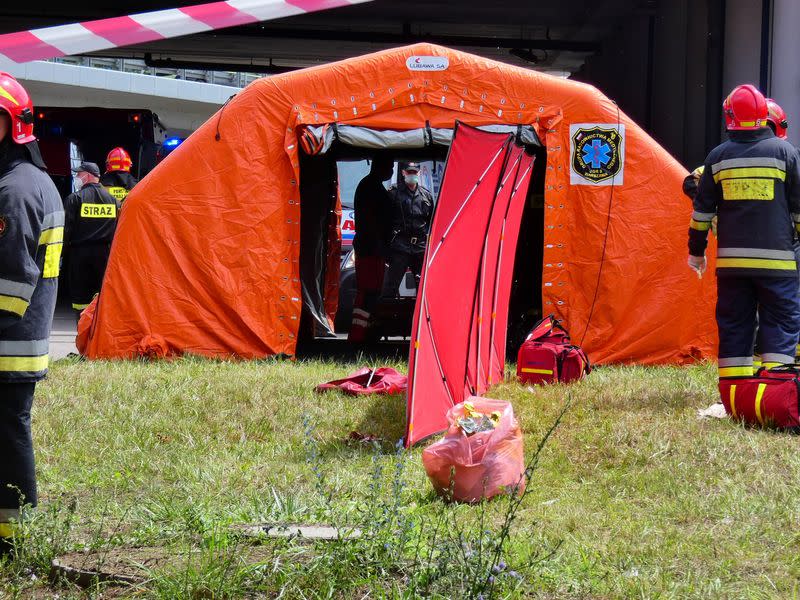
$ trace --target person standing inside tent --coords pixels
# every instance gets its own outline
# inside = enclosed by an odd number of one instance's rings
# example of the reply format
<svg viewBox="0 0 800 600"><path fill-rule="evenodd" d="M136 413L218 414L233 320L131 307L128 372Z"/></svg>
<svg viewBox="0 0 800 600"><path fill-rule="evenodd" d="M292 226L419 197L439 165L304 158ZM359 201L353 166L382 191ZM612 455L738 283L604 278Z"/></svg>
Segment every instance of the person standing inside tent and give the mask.
<svg viewBox="0 0 800 600"><path fill-rule="evenodd" d="M367 341L372 314L380 296L384 277L389 229L388 213L391 199L383 183L392 177L394 166L393 158L383 155L377 155L373 160L369 174L361 180L356 189L354 197L354 205L356 229L353 244L355 254L356 292L353 311L352 323L348 338L351 343L363 343Z"/></svg>
<svg viewBox="0 0 800 600"><path fill-rule="evenodd" d="M431 192L419 184L420 165L414 161L405 164L401 171L403 179L398 186L390 188L391 204L391 233L388 258L389 268L386 274L382 291L382 297L396 297L402 278L409 267L418 283L427 242L427 237L434 206Z"/></svg>
<svg viewBox="0 0 800 600"><path fill-rule="evenodd" d="M57 189L47 173L33 131L34 116L32 102L25 89L10 75L0 72L0 556L10 550L14 523L19 521L21 505L37 505L37 495L31 427L31 411L36 384L47 375L50 331L55 308L64 225L64 212Z"/></svg>
<svg viewBox="0 0 800 600"><path fill-rule="evenodd" d="M753 342L757 313L760 327L759 341L763 365L769 367L793 362L800 331L800 304L798 300L798 272L794 249L795 231L800 225L800 166L796 150L787 142L778 138L768 126L768 105L765 97L753 85L740 85L724 100L723 109L729 140L712 150L706 159L699 184L689 231L689 266L701 275L706 269L705 249L712 219L718 217L717 300L716 316L719 335L719 378L749 376L753 374Z"/></svg>
<svg viewBox="0 0 800 600"><path fill-rule="evenodd" d="M66 217L66 232L65 239L69 252L69 283L72 308L79 312L86 308L94 297L100 290L110 251L111 244L116 228L119 203L100 183L100 173L97 164L89 162L83 162L74 170L80 183L80 189L67 197L64 202Z"/></svg>
<svg viewBox="0 0 800 600"><path fill-rule="evenodd" d="M100 179L100 184L106 188L109 193L113 196L122 204L126 198L128 194L139 181L129 172L132 166L132 161L128 152L123 147L117 147L108 152L106 159L106 171Z"/></svg>

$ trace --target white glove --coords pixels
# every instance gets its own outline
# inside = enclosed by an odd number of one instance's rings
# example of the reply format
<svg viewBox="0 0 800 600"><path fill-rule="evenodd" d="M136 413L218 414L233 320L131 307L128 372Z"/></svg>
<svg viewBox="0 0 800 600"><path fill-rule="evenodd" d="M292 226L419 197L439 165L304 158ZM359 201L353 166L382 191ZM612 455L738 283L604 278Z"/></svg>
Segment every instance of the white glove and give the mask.
<svg viewBox="0 0 800 600"><path fill-rule="evenodd" d="M698 274L698 278L702 278L703 275L706 270L707 266L706 260L705 256L697 256L689 255L688 260L688 266Z"/></svg>

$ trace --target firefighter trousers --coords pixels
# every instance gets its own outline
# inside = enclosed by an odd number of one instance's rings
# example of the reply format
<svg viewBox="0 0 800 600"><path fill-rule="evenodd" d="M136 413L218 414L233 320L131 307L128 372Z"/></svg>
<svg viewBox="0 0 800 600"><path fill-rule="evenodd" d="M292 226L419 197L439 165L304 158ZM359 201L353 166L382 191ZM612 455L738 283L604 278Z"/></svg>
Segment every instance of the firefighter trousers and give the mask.
<svg viewBox="0 0 800 600"><path fill-rule="evenodd" d="M37 495L31 427L31 411L36 383L18 383L0 382L0 545L12 535L10 521L19 520L19 510L23 504L37 505Z"/></svg>
<svg viewBox="0 0 800 600"><path fill-rule="evenodd" d="M752 375L753 339L758 315L758 344L764 366L793 363L800 332L800 304L798 300L798 277L717 277L718 295L716 314L719 336L719 377Z"/></svg>
<svg viewBox="0 0 800 600"><path fill-rule="evenodd" d="M100 291L110 252L110 243L98 243L71 247L69 263L69 286L72 309L80 311L84 309Z"/></svg>
<svg viewBox="0 0 800 600"><path fill-rule="evenodd" d="M381 256L362 256L356 255L355 260L356 284L356 294L354 302L351 328L347 339L352 343L363 343L368 341L368 335L372 317L380 296L384 279L385 259Z"/></svg>

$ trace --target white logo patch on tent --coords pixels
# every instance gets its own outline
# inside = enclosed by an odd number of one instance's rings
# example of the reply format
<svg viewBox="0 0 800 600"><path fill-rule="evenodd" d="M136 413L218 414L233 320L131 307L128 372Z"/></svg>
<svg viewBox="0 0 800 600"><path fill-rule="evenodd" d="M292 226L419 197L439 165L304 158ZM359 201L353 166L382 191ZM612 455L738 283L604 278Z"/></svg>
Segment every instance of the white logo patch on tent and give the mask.
<svg viewBox="0 0 800 600"><path fill-rule="evenodd" d="M412 71L441 71L446 70L449 66L449 60L447 57L427 56L410 56L406 61L407 68Z"/></svg>

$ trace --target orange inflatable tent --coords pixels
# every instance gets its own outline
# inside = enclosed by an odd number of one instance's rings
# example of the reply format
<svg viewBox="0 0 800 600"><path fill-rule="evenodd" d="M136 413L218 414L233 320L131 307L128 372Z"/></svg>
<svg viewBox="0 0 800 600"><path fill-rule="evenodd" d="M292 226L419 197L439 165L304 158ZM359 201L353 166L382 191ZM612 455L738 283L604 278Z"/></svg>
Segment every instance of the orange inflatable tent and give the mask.
<svg viewBox="0 0 800 600"><path fill-rule="evenodd" d="M333 220L301 223L301 182L312 187L321 175L304 171L298 136L308 126L358 126L374 131L447 130L458 121L474 126L505 125L533 127L546 153L541 185L544 193L541 303L544 314L554 313L583 345L595 362L682 363L712 356L716 346L713 275L700 280L686 267L687 229L692 206L680 189L686 171L610 100L593 87L429 44L418 44L259 80L249 85L181 145L130 193L123 209L101 293L92 316L83 316L81 350L89 358L128 358L140 355L193 353L207 356L252 358L295 353L303 303L301 240L323 237ZM339 250L331 243L326 306L331 311Z"/></svg>

